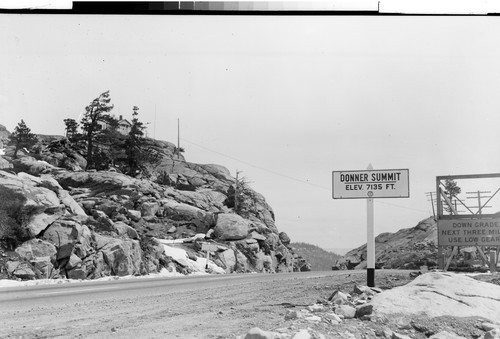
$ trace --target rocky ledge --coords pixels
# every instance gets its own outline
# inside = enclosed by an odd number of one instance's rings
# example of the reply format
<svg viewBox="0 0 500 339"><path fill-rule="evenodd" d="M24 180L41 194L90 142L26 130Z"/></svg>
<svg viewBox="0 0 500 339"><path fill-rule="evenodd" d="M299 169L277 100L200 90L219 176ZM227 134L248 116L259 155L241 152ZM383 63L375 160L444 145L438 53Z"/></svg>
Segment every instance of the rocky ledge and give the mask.
<svg viewBox="0 0 500 339"><path fill-rule="evenodd" d="M171 143L149 140L164 158L150 170L152 174L148 179L131 177L115 171L83 171L84 159L75 152L65 147L64 139L54 138L34 156L20 152L20 158L13 161L8 149L0 159L0 191L5 202L0 207L4 225L2 230L4 239L0 262L1 278L23 279L54 278L94 279L107 276L142 275L158 272L164 269L188 274L193 270L186 262L167 255L164 247L178 247L184 250L189 260L195 261L205 257L201 242L212 242L214 247L211 263L220 268L217 272L285 272L294 270L295 255L289 246L290 238L276 227L274 213L262 195L247 187L241 195L240 209L234 210L234 189L236 181L227 169L218 165L205 165L190 163L174 152L175 147Z"/></svg>

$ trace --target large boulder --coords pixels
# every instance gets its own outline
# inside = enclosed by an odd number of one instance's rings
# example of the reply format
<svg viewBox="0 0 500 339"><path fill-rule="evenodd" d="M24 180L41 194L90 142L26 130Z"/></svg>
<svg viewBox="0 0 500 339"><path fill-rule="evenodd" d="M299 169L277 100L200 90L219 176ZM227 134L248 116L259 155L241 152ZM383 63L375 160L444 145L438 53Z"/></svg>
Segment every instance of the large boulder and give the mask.
<svg viewBox="0 0 500 339"><path fill-rule="evenodd" d="M82 207L72 198L68 192L62 189L57 192L57 193L60 200L62 204L64 204L71 213L82 216L86 216L86 214Z"/></svg>
<svg viewBox="0 0 500 339"><path fill-rule="evenodd" d="M104 260L110 268L112 275L123 276L141 274L142 254L141 248L139 243L137 240L127 239L119 239L95 234L94 236L97 244L97 250L102 253Z"/></svg>
<svg viewBox="0 0 500 339"><path fill-rule="evenodd" d="M139 236L136 230L132 227L128 225L123 222L117 222L113 225L119 235L127 236L131 239L139 240Z"/></svg>
<svg viewBox="0 0 500 339"><path fill-rule="evenodd" d="M93 220L89 220L92 225L94 226L97 231L111 232L115 232L116 230L114 223L103 211L97 210L93 210L92 213Z"/></svg>
<svg viewBox="0 0 500 339"><path fill-rule="evenodd" d="M134 191L141 187L145 189L152 185L142 185L141 181L120 173L108 171L90 172L81 172L59 171L54 174L55 179L64 187L86 187L92 189L94 193L102 192L106 192L106 194L110 195L114 194L114 191L119 191L125 194Z"/></svg>
<svg viewBox="0 0 500 339"><path fill-rule="evenodd" d="M31 210L33 214L32 213L25 225L25 227L31 237L36 237L50 225L64 215L66 211L63 206L52 208L42 208L42 209L32 206Z"/></svg>
<svg viewBox="0 0 500 339"><path fill-rule="evenodd" d="M1 156L0 157L0 169L4 169L8 170L13 168L13 164L5 159Z"/></svg>
<svg viewBox="0 0 500 339"><path fill-rule="evenodd" d="M283 245L287 246L289 245L291 241L288 235L284 232L280 232L279 234L279 238L280 240L283 244Z"/></svg>
<svg viewBox="0 0 500 339"><path fill-rule="evenodd" d="M85 225L86 219L79 217L62 217L55 222L43 233L43 239L49 241L55 245L57 249L57 259L61 260L65 258L69 258L73 253L77 254L82 259L92 252L91 240L91 232L87 226Z"/></svg>
<svg viewBox="0 0 500 339"><path fill-rule="evenodd" d="M221 240L239 240L244 239L248 236L250 227L248 221L244 219L240 216L235 214L226 214L224 213L217 216L217 222L215 227L214 232L215 237Z"/></svg>
<svg viewBox="0 0 500 339"><path fill-rule="evenodd" d="M186 204L177 202L173 200L167 199L162 199L163 216L173 221L180 222L184 224L188 223L192 225L196 228L196 233L206 233L209 229L215 225L214 215L199 208Z"/></svg>
<svg viewBox="0 0 500 339"><path fill-rule="evenodd" d="M40 239L32 239L23 243L14 250L19 255L21 259L26 260L33 260L33 259L49 257L53 262L55 262L57 250L55 246L51 243L47 241Z"/></svg>
<svg viewBox="0 0 500 339"><path fill-rule="evenodd" d="M24 156L17 159L13 160L13 164L15 172L25 172L34 175L39 175L42 173L47 173L57 168L45 161L41 161L34 158L30 156Z"/></svg>
<svg viewBox="0 0 500 339"><path fill-rule="evenodd" d="M123 203L116 202L108 199L100 199L100 201L92 200L86 200L86 209L91 210L94 208L105 213L109 218L115 218L119 214L127 215L128 211L126 207L123 206ZM89 205L92 204L92 206Z"/></svg>
<svg viewBox="0 0 500 339"><path fill-rule="evenodd" d="M50 257L37 257L29 261L32 266L37 278L48 279L57 278L59 275L59 270L54 268L54 264Z"/></svg>
<svg viewBox="0 0 500 339"><path fill-rule="evenodd" d="M28 262L13 261L7 263L7 271L10 275L18 278L24 280L32 280L36 278L36 274L34 270L32 265Z"/></svg>
<svg viewBox="0 0 500 339"><path fill-rule="evenodd" d="M236 257L235 253L233 249L228 249L218 254L219 259L224 263L225 267L226 273L231 273L234 271L236 264Z"/></svg>
<svg viewBox="0 0 500 339"><path fill-rule="evenodd" d="M151 217L157 216L156 215L160 209L160 208L159 204L155 201L148 201L141 204L141 213L144 218Z"/></svg>
<svg viewBox="0 0 500 339"><path fill-rule="evenodd" d="M56 207L60 205L60 201L56 193L44 187L37 187L39 180L39 178L34 177L20 173L18 175L12 174L2 171L0 171L0 185L10 189L25 196L27 200L25 205L41 206L48 207Z"/></svg>
<svg viewBox="0 0 500 339"><path fill-rule="evenodd" d="M447 272L429 272L419 276L409 283L375 295L371 302L376 314L387 317L404 314L409 318L413 315L417 315L435 318L448 316L452 310L453 315L458 318L477 317L483 318L491 322L497 322L500 318L500 286L475 279L466 275Z"/></svg>

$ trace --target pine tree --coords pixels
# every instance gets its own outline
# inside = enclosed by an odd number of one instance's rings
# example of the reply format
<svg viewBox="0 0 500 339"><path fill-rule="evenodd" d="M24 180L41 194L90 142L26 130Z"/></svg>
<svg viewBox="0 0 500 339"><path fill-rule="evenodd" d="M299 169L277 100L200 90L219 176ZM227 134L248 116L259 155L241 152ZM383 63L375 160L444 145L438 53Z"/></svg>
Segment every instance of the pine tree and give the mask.
<svg viewBox="0 0 500 339"><path fill-rule="evenodd" d="M71 141L74 139L77 134L77 130L79 125L77 121L73 119L69 118L65 119L64 120L64 121L66 128L65 127L66 133L66 138L70 140Z"/></svg>
<svg viewBox="0 0 500 339"><path fill-rule="evenodd" d="M131 129L124 144L125 148L127 165L128 169L128 174L132 176L137 176L142 171L146 170L146 164L154 164L161 160L161 156L153 147L149 146L144 136L144 132L146 128L142 122L138 118L139 107L135 106L133 108L133 117L131 122L132 124Z"/></svg>
<svg viewBox="0 0 500 339"><path fill-rule="evenodd" d="M445 191L444 193L448 195L448 200L449 198L450 203L453 203L453 199L459 194L461 193L461 189L454 180L446 179L444 185ZM445 210L451 214L453 213L451 206L444 206Z"/></svg>
<svg viewBox="0 0 500 339"><path fill-rule="evenodd" d="M96 140L99 135L106 133L106 128L102 128L100 122L107 126L116 127L117 121L108 114L113 109L113 105L110 102L110 98L109 91L106 91L93 100L85 109L86 111L81 121L82 129L84 132L86 142L87 150L86 158L87 162L87 169L98 167L100 167L100 165L96 163L97 158L94 157L94 148Z"/></svg>
<svg viewBox="0 0 500 339"><path fill-rule="evenodd" d="M27 149L31 148L35 144L36 144L38 140L35 134L31 133L31 130L22 119L21 121L16 127L13 133L9 137L10 140L9 145L15 145L14 158L15 160L17 157L18 150L22 148L27 148Z"/></svg>
<svg viewBox="0 0 500 339"><path fill-rule="evenodd" d="M131 129L125 142L126 153L128 165L128 170L129 174L133 176L137 174L140 169L140 164L142 156L141 152L143 144L144 127L143 123L139 121L138 116L138 112L139 108L135 105L133 108L132 120L132 124Z"/></svg>

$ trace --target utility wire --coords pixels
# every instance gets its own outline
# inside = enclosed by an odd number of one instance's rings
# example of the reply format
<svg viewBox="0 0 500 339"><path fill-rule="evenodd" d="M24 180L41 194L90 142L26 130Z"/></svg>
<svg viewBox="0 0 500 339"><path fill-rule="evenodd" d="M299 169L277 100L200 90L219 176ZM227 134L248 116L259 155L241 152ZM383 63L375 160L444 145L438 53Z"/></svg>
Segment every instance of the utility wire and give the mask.
<svg viewBox="0 0 500 339"><path fill-rule="evenodd" d="M278 172L261 167L233 157L214 150L208 148L204 146L198 144L186 139L182 138L181 137L182 140L209 151L223 156L242 163L255 168L274 174L285 178L306 184L312 186L326 190L330 191L330 188L328 188L306 181L289 176Z"/></svg>
<svg viewBox="0 0 500 339"><path fill-rule="evenodd" d="M421 212L430 213L429 211L421 210L422 209L417 209L409 207L407 207L395 204L382 201L378 199L374 199L375 202L378 203L383 204L400 208L416 211Z"/></svg>
<svg viewBox="0 0 500 339"><path fill-rule="evenodd" d="M329 191L331 191L331 187L327 187L319 185L303 180L289 176L284 174L255 165L220 152L216 151L184 138L180 139L191 144L206 150L220 155L247 165L273 174L288 179L305 184L318 188ZM413 208L385 202L375 199L375 202L378 203L400 208L421 212L428 213L428 211Z"/></svg>

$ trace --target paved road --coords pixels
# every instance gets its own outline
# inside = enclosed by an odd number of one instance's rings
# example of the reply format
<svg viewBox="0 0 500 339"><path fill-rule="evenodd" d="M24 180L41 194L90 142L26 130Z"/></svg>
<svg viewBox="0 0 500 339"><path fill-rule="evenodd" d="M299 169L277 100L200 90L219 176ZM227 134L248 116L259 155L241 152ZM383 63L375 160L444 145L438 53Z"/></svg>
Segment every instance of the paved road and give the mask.
<svg viewBox="0 0 500 339"><path fill-rule="evenodd" d="M283 314L286 304L307 305L314 303L321 296L328 296L339 285L366 282L366 271L328 271L273 274L245 274L213 275L160 278L136 278L119 280L8 288L0 288L0 338L101 338L113 336L121 338L233 338L232 334L256 326L271 328L283 322ZM384 276L393 272L384 269Z"/></svg>
<svg viewBox="0 0 500 339"><path fill-rule="evenodd" d="M259 282L309 278L330 276L349 273L346 271L327 271L325 272L311 272L268 274L242 274L220 275L207 275L176 277L146 278L135 278L118 280L78 282L48 285L17 287L0 288L0 298L1 312L35 306L39 303L45 303L48 298L53 303L59 300L65 303L83 301L88 301L94 299L111 298L115 300L132 296L144 296L160 294L166 292L182 292L204 288L222 287L243 282Z"/></svg>

